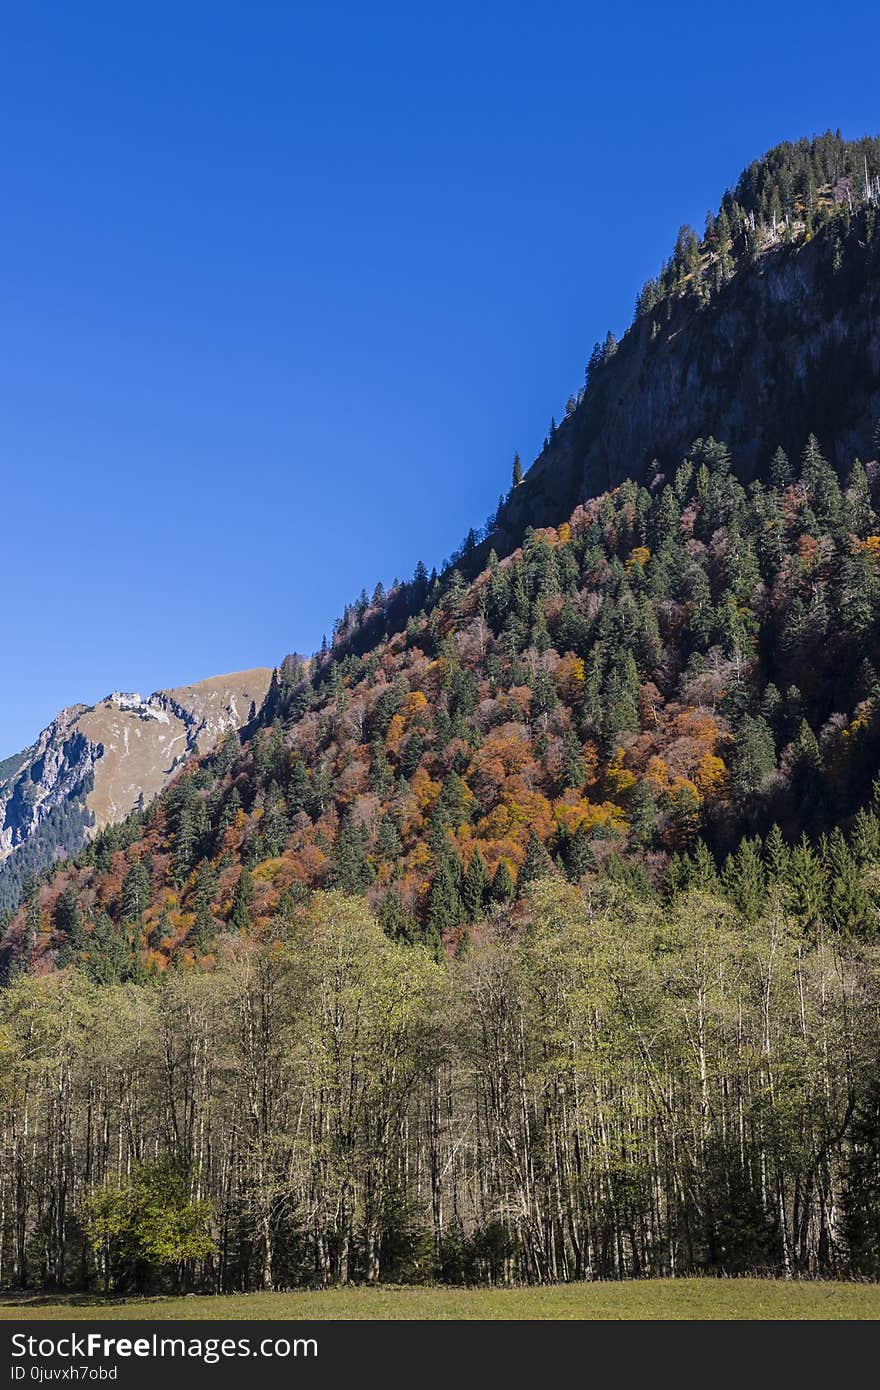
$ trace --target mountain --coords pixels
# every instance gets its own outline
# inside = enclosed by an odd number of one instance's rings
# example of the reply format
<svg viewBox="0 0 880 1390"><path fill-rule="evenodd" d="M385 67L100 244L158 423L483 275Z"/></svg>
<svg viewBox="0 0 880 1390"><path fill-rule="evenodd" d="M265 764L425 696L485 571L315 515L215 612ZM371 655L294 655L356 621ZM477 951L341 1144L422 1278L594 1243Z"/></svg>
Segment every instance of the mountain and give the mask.
<svg viewBox="0 0 880 1390"><path fill-rule="evenodd" d="M446 567L354 601L320 654L281 662L255 715L172 769L173 702L106 701L98 729L75 710L29 763L35 785L53 760L85 789L65 805L108 817L70 858L30 879L0 938L3 1060L0 1239L15 1281L53 1287L252 1289L390 1279L474 1284L705 1273L880 1278L880 445L877 412L880 146L827 136L770 151L725 196L702 237L684 227L662 272L642 290L630 332L593 350L584 387L482 533L474 530ZM162 790L115 821L143 773L85 771L97 738L132 747L132 722L160 748ZM25 777L12 759L6 785Z"/></svg>
<svg viewBox="0 0 880 1390"><path fill-rule="evenodd" d="M268 689L271 671L258 668L155 693L144 699L138 694L113 693L94 706L76 705L61 711L29 749L0 763L0 908L17 903L23 878L58 858L77 852L91 835L128 814L137 804L147 803L162 790L177 768L196 752L208 753L229 729L237 729L255 715Z"/></svg>
<svg viewBox="0 0 880 1390"><path fill-rule="evenodd" d="M875 231L880 195L880 140L848 142L831 135L779 147L744 173L708 222L704 238L683 226L665 270L640 293L634 322L619 344L610 339L594 349L583 391L569 399L566 415L525 478L502 507L493 541L499 553L520 542L525 526L557 525L576 505L629 478L641 479L656 459L665 467L677 466L693 439L711 434L730 445L738 472L746 479L763 474L777 445L795 455L811 431L828 443L832 464L844 471L865 447L880 416L880 242Z"/></svg>
<svg viewBox="0 0 880 1390"><path fill-rule="evenodd" d="M624 875L650 891L688 876L687 857L710 850L721 862L745 837L780 827L788 842L846 825L871 799L880 756L880 463L856 464L843 488L812 436L794 464L777 450L769 483L746 486L736 477L725 445L698 440L670 480L657 472L645 486L630 481L575 510L567 523L535 531L504 561L494 556L469 586L455 570L434 584L403 633L389 633L361 656L344 649L349 633L316 662L286 661L244 746L231 739L177 777L158 802L92 843L75 870L42 891L39 941L49 956L59 945L57 895L74 884L83 901L127 934L128 948L156 967L209 954L223 931L267 922L292 898L327 886L365 894L390 933L411 940L452 944L495 903L506 903L553 866L577 882L587 870ZM136 923L128 915L133 880L142 880Z"/></svg>
<svg viewBox="0 0 880 1390"><path fill-rule="evenodd" d="M149 905L142 895L135 952L160 967L180 953L196 959L228 925L269 918L286 895L332 886L365 893L390 932L412 939L453 940L484 907L514 897L549 863L578 878L585 866L626 872L657 888L700 844L722 859L746 836L779 826L789 841L844 825L867 803L878 768L880 651L877 623L880 488L874 430L880 411L880 140L849 143L831 135L779 147L746 171L708 220L704 237L684 226L661 274L642 289L630 332L593 350L584 389L483 533L472 532L445 571L360 598L337 622L330 651L284 661L247 736L192 766L154 806L91 845L72 880L112 922L127 923L124 879L149 861ZM146 714L105 701L105 722L152 731L149 756L124 762L114 780L102 774L74 806L108 820L157 790L172 771L168 697ZM110 737L89 714L64 722L58 735L77 787L91 774L88 750ZM52 958L52 888L45 888L38 937Z"/></svg>

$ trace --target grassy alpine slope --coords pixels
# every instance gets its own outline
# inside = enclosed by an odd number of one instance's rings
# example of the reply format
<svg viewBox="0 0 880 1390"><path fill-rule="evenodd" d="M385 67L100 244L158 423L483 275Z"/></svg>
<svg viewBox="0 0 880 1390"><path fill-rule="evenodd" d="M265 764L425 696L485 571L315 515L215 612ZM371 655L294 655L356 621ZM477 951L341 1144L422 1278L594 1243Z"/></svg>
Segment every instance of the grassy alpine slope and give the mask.
<svg viewBox="0 0 880 1390"><path fill-rule="evenodd" d="M0 1302L0 1320L56 1319L109 1320L142 1319L391 1320L695 1320L874 1320L880 1318L880 1285L833 1282L804 1282L742 1277L734 1280L692 1279L603 1282L522 1288L357 1287L332 1290L135 1300L115 1302L74 1298L60 1302L33 1298Z"/></svg>

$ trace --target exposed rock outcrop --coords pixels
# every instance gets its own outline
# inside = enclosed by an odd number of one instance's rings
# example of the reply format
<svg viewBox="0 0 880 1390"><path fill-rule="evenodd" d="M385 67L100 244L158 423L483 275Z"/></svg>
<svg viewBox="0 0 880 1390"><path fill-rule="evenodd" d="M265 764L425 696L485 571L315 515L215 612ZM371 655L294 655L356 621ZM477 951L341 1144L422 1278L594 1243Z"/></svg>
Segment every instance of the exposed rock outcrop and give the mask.
<svg viewBox="0 0 880 1390"><path fill-rule="evenodd" d="M674 297L635 322L610 357L595 372L580 404L563 422L501 511L500 531L491 541L500 552L519 544L526 526L557 525L580 502L632 477L641 478L655 458L665 467L677 465L694 439L711 435L730 446L737 472L746 479L761 475L779 444L796 458L811 430L832 453L834 464L844 473L857 455L865 459L880 412L880 286L875 248L867 243L865 213L855 219L842 243L834 225L800 244L774 246L745 266L705 305L688 296Z"/></svg>
<svg viewBox="0 0 880 1390"><path fill-rule="evenodd" d="M114 692L94 706L74 705L62 711L21 757L5 763L5 776L0 778L0 907L4 877L11 878L12 861L30 847L28 869L36 868L60 854L75 852L89 834L126 816L138 803L147 803L161 791L175 771L195 752L208 753L230 729L240 728L261 705L269 688L271 669L259 668L154 693L144 699L138 693Z"/></svg>

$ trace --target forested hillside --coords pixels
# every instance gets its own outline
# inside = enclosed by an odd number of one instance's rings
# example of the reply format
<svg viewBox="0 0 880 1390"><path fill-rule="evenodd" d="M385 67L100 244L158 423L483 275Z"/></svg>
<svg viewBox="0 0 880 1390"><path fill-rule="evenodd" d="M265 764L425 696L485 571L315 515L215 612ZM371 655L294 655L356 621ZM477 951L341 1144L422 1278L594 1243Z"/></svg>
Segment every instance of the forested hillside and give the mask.
<svg viewBox="0 0 880 1390"><path fill-rule="evenodd" d="M681 858L705 844L720 864L744 836L778 829L787 842L847 828L869 800L880 763L880 525L875 514L880 468L856 463L844 488L811 437L795 466L778 451L765 483L740 484L723 445L699 440L674 475L623 487L590 503L557 529L535 532L504 562L494 559L469 587L454 569L434 584L404 630L354 655L360 626L369 632L381 602L353 611L335 646L312 665L290 661L272 681L263 723L241 748L236 734L179 780L153 808L102 834L70 869L37 887L10 930L8 950L26 950L34 963L79 960L101 976L211 957L220 933L266 922L286 903L317 887L364 894L391 935L441 948L550 869L576 881L596 870L661 890L683 874Z"/></svg>
<svg viewBox="0 0 880 1390"><path fill-rule="evenodd" d="M811 430L823 439L832 463L843 477L880 416L880 140L848 141L830 134L779 146L751 165L707 217L702 232L683 225L667 262L639 293L634 321L619 343L611 332L591 352L583 385L573 391L551 425L540 457L502 505L490 528L499 554L520 543L525 525L558 525L578 504L629 478L645 478L658 458L665 469L676 466L693 439L711 434L728 442L742 478L762 476L777 445L796 455Z"/></svg>
<svg viewBox="0 0 880 1390"><path fill-rule="evenodd" d="M285 659L252 721L184 768L156 801L101 831L77 858L31 879L2 939L0 1162L10 1198L0 1217L0 1262L14 1280L127 1288L173 1281L220 1289L364 1278L527 1280L750 1269L871 1276L880 1275L880 1120L876 1074L880 1030L880 432L865 420L878 364L863 333L877 289L877 142L852 147L833 138L778 150L750 170L697 242L642 295L632 343L669 333L669 353L722 351L733 293L765 304L783 264L811 291L828 276L830 298L805 308L800 343L821 319L819 363L842 344L861 366L851 392L840 371L813 400L819 419L842 421L842 435L792 434L798 417L752 401L745 373L733 448L711 420L673 456L616 453L615 484L559 511L572 477L539 495L516 461L510 498L440 571L360 595L315 657ZM587 391L538 462L539 480L612 390L627 341L594 359ZM783 320L762 319L765 341L787 344L788 296ZM668 400L691 419L695 400L670 378Z"/></svg>

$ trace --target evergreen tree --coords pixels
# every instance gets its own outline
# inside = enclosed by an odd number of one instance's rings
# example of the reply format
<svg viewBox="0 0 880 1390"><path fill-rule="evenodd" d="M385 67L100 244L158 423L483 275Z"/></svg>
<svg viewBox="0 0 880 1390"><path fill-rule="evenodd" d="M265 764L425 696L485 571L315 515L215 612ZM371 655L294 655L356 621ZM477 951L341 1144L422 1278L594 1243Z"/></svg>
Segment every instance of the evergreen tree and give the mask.
<svg viewBox="0 0 880 1390"><path fill-rule="evenodd" d="M488 889L488 877L485 862L481 853L478 849L473 852L463 881L461 897L465 919L469 922L476 922L483 916Z"/></svg>
<svg viewBox="0 0 880 1390"><path fill-rule="evenodd" d="M244 867L240 872L235 888L228 920L230 928L239 931L249 930L250 925L250 907L254 894L254 882L253 877L249 869Z"/></svg>
<svg viewBox="0 0 880 1390"><path fill-rule="evenodd" d="M365 827L356 823L352 815L347 815L340 826L334 846L330 864L330 884L346 893L355 894L365 891L373 880L374 872L366 857L367 832Z"/></svg>
<svg viewBox="0 0 880 1390"><path fill-rule="evenodd" d="M65 888L56 901L54 915L54 927L63 937L63 942L59 952L59 965L63 966L76 963L85 947L87 940L83 916L75 886L71 884Z"/></svg>
<svg viewBox="0 0 880 1390"><path fill-rule="evenodd" d="M764 869L760 849L760 842L744 838L740 844L735 854L729 857L725 866L723 880L726 892L747 920L754 922L758 920L766 904L766 887Z"/></svg>
<svg viewBox="0 0 880 1390"><path fill-rule="evenodd" d="M577 883L586 875L596 872L597 867L588 832L582 823L577 828L564 847L563 859L565 870L570 881Z"/></svg>
<svg viewBox="0 0 880 1390"><path fill-rule="evenodd" d="M190 942L197 955L203 955L207 954L217 934L217 925L210 910L209 902L200 902L197 907L194 922L189 935Z"/></svg>
<svg viewBox="0 0 880 1390"><path fill-rule="evenodd" d="M644 779L640 779L633 788L628 800L629 832L630 843L634 848L645 850L651 846L656 832L658 809L656 799L649 783Z"/></svg>
<svg viewBox="0 0 880 1390"><path fill-rule="evenodd" d="M788 880L790 865L790 854L778 824L773 824L765 842L765 856L768 878L771 885L778 888Z"/></svg>
<svg viewBox="0 0 880 1390"><path fill-rule="evenodd" d="M177 810L172 852L172 877L175 884L179 886L184 883L193 866L199 839L197 811L196 805L197 799L192 782L192 778L188 776L184 780L185 793L182 793Z"/></svg>
<svg viewBox="0 0 880 1390"><path fill-rule="evenodd" d="M876 935L877 913L865 888L857 861L847 845L840 828L836 827L830 837L827 856L828 874L829 906L832 920L839 930L859 934Z"/></svg>
<svg viewBox="0 0 880 1390"><path fill-rule="evenodd" d="M498 863L492 880L491 897L496 904L503 906L509 904L514 898L516 894L516 883L505 860L501 859Z"/></svg>
<svg viewBox="0 0 880 1390"><path fill-rule="evenodd" d="M550 875L553 871L552 861L543 843L533 831L530 835L527 845L525 857L519 872L517 884L518 892L522 893L530 883Z"/></svg>
<svg viewBox="0 0 880 1390"><path fill-rule="evenodd" d="M823 919L827 897L827 878L824 866L804 835L796 846L790 851L788 870L788 882L793 910L806 927L815 927Z"/></svg>
<svg viewBox="0 0 880 1390"><path fill-rule="evenodd" d="M149 904L150 886L150 876L144 864L139 858L135 858L130 864L123 881L121 900L121 921L132 923L136 923Z"/></svg>
<svg viewBox="0 0 880 1390"><path fill-rule="evenodd" d="M738 723L731 770L730 787L735 803L741 808L757 792L764 779L776 769L775 745L770 727L762 716L744 715Z"/></svg>
<svg viewBox="0 0 880 1390"><path fill-rule="evenodd" d="M378 916L385 932L393 940L414 944L423 939L424 935L415 916L405 908L397 892L389 891L379 909Z"/></svg>
<svg viewBox="0 0 880 1390"><path fill-rule="evenodd" d="M132 942L127 929L116 926L106 912L99 912L96 916L92 931L88 939L88 949L84 956L84 962L87 973L97 984L104 985L117 984L133 978L136 972Z"/></svg>
<svg viewBox="0 0 880 1390"><path fill-rule="evenodd" d="M463 911L455 869L447 857L442 857L440 861L429 891L427 909L426 924L430 937L437 941L441 940L444 932L458 925L462 919Z"/></svg>

